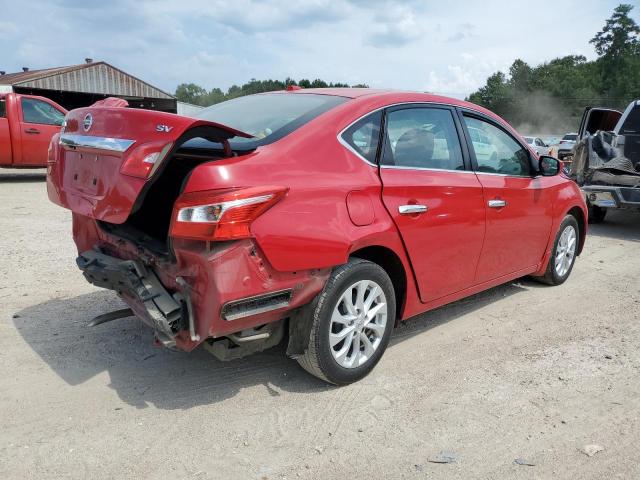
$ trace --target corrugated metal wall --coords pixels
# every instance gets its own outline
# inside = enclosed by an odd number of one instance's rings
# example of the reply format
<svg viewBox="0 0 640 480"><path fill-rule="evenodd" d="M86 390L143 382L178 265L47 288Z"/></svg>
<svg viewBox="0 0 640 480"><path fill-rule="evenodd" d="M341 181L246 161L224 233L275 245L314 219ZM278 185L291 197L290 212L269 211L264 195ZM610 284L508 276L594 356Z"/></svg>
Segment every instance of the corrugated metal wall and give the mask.
<svg viewBox="0 0 640 480"><path fill-rule="evenodd" d="M73 70L48 77L22 83L18 86L52 90L60 90L74 92L93 93L111 95L169 99L173 97L147 84L113 68L104 64L97 64L82 68Z"/></svg>

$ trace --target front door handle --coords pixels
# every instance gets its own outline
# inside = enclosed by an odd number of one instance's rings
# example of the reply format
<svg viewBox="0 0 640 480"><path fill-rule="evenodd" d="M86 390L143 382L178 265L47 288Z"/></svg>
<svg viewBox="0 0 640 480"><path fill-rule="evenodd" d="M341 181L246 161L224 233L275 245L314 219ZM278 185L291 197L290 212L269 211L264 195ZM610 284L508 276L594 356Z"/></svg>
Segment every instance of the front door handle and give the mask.
<svg viewBox="0 0 640 480"><path fill-rule="evenodd" d="M491 208L502 208L506 206L507 206L507 202L504 200L499 199L495 199L493 200L489 200L488 203L488 207Z"/></svg>
<svg viewBox="0 0 640 480"><path fill-rule="evenodd" d="M38 134L41 132L37 129L33 128L28 128L30 129L24 129L25 133L30 134Z"/></svg>
<svg viewBox="0 0 640 480"><path fill-rule="evenodd" d="M412 204L408 205L400 205L398 208L399 213L403 215L416 214L423 213L427 211L428 207L424 205Z"/></svg>

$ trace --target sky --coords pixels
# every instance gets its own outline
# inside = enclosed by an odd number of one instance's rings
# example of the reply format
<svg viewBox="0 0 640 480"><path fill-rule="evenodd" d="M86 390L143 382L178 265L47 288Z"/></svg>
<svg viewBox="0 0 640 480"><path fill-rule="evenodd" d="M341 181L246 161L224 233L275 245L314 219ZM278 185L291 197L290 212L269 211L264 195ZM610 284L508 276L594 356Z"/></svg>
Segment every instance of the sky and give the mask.
<svg viewBox="0 0 640 480"><path fill-rule="evenodd" d="M156 0L75 1L67 0L0 0L0 70L14 72L26 67L37 69L82 63L86 57L105 61L172 94L178 84L193 82L207 89L241 84L251 79L317 78L350 84L365 83L372 87L426 91L462 98L483 85L488 76L498 70L507 71L514 59L519 58L533 65L569 54L581 54L593 60L595 53L589 41L602 27L619 1L597 0L480 1L310 0L230 0ZM633 16L640 17L640 4Z"/></svg>

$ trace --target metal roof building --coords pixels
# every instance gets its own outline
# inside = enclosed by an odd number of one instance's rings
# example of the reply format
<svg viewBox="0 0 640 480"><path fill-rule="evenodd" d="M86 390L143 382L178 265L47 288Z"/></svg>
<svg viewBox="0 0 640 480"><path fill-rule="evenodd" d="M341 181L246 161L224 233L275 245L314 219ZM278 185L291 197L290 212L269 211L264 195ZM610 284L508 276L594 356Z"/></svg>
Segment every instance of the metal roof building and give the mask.
<svg viewBox="0 0 640 480"><path fill-rule="evenodd" d="M175 97L135 77L120 70L105 62L94 62L87 58L85 64L37 70L24 69L20 72L7 74L0 71L0 92L12 92L44 96L53 100L68 109L76 108L90 105L96 101L109 97L118 97L127 100L131 107L142 108L171 112L175 113L177 107Z"/></svg>

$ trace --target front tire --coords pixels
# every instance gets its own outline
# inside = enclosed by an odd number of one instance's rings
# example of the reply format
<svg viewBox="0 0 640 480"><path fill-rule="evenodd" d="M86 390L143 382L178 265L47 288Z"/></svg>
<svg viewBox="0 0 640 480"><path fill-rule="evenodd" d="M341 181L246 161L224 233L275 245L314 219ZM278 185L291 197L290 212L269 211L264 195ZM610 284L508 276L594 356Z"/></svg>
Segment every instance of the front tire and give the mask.
<svg viewBox="0 0 640 480"><path fill-rule="evenodd" d="M312 322L308 347L304 355L297 359L301 366L311 374L327 382L338 385L343 385L355 382L368 375L378 362L387 347L394 327L396 306L393 285L385 270L375 263L357 258L351 258L347 264L339 266L334 270L317 301L313 303Z"/></svg>
<svg viewBox="0 0 640 480"><path fill-rule="evenodd" d="M575 217L571 215L566 215L561 224L556 237L553 248L551 257L549 259L545 275L537 278L544 283L551 285L559 285L565 282L569 276L574 265L577 254L579 238L579 229L577 221Z"/></svg>

